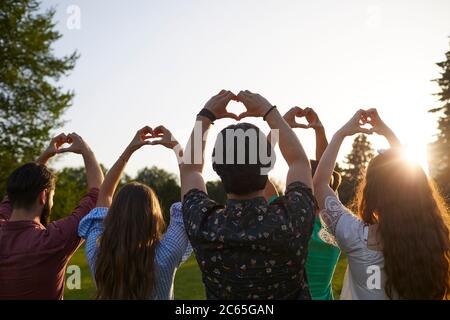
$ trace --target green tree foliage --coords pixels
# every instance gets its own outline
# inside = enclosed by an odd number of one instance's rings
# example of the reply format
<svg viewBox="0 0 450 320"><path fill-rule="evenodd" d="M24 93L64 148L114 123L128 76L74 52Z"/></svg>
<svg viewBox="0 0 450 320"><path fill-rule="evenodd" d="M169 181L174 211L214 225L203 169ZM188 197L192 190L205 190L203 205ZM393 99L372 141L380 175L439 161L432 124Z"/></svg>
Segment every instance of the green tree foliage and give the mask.
<svg viewBox="0 0 450 320"><path fill-rule="evenodd" d="M342 170L342 174L343 180L339 192L340 198L344 204L349 204L354 198L357 187L361 180L364 176L366 168L369 162L374 156L374 151L370 142L365 134L359 134L354 140L351 152L347 155L345 160L346 168Z"/></svg>
<svg viewBox="0 0 450 320"><path fill-rule="evenodd" d="M430 110L431 113L438 113L440 116L438 120L438 132L436 141L429 145L430 157L430 173L437 182L442 192L448 201L450 200L450 165L449 161L450 153L450 50L446 54L446 60L437 64L442 70L441 77L435 80L440 87L440 91L436 94L439 98L439 101L442 102L442 106Z"/></svg>
<svg viewBox="0 0 450 320"><path fill-rule="evenodd" d="M52 211L51 219L56 220L66 216L72 212L77 207L80 200L86 193L88 191L87 180L84 167L75 168L67 167L55 173L57 178L56 185L56 190L54 198L54 204ZM99 165L105 174L106 170L103 165ZM125 175L121 182L123 184L124 179L129 176Z"/></svg>
<svg viewBox="0 0 450 320"><path fill-rule="evenodd" d="M157 194L161 204L164 214L166 221L170 220L169 219L170 213L170 206L175 202L179 202L181 198L181 190L176 176L162 169L161 169L154 166L150 168L144 168L140 170L134 180L145 184L149 186L154 189Z"/></svg>
<svg viewBox="0 0 450 320"><path fill-rule="evenodd" d="M84 166L77 168L65 168L56 172L57 180L54 204L52 211L52 221L66 216L72 212L77 206L80 200L87 191L87 183ZM175 202L180 201L180 188L176 176L162 169L155 167L150 168L145 168L139 171L134 179L125 174L119 183L118 190L125 184L132 181L137 181L145 184L153 188L157 194L163 210L166 221L169 222L169 214L170 206ZM102 165L102 170L106 172L105 168Z"/></svg>
<svg viewBox="0 0 450 320"><path fill-rule="evenodd" d="M77 206L80 200L87 191L87 181L84 166L79 168L65 168L56 173L57 179L54 200L54 205L52 209L52 213L51 220L57 220L71 213Z"/></svg>
<svg viewBox="0 0 450 320"><path fill-rule="evenodd" d="M10 172L21 163L33 160L38 156L44 145L48 143L50 131L62 125L61 117L63 113L71 104L73 96L72 92L63 90L57 83L59 79L73 69L78 56L76 52L67 56L56 57L52 49L52 44L62 36L55 29L55 24L53 20L55 12L53 8L44 12L40 8L40 3L36 0L1 0L0 5L0 195L4 194L6 179Z"/></svg>

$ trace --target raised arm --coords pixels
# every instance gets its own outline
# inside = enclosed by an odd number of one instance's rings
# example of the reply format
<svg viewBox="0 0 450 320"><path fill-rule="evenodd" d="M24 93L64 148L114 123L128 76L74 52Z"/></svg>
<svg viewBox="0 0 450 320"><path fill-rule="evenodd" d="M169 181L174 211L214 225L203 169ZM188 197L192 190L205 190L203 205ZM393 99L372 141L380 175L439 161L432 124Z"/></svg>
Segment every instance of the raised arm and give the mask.
<svg viewBox="0 0 450 320"><path fill-rule="evenodd" d="M307 108L303 111L305 111L305 116L308 122L308 128L312 128L315 132L316 142L316 160L319 162L325 150L328 145L328 142L326 136L325 129L320 120L316 112L311 108Z"/></svg>
<svg viewBox="0 0 450 320"><path fill-rule="evenodd" d="M403 147L400 141L395 134L384 122L379 115L377 109L373 108L366 111L366 115L365 120L373 126L372 131L373 132L383 136L387 139L391 147Z"/></svg>
<svg viewBox="0 0 450 320"><path fill-rule="evenodd" d="M70 133L72 134L67 135L66 143L72 144L66 148L57 149L57 153L62 154L60 153L70 152L82 155L84 161L86 173L88 188L90 189L95 188L99 188L102 183L104 178L103 173L98 163L94 154L87 143L82 139L82 137L75 133Z"/></svg>
<svg viewBox="0 0 450 320"><path fill-rule="evenodd" d="M107 173L104 181L100 188L99 195L97 202L97 207L110 207L112 202L113 195L120 181L120 179L127 163L133 153L143 146L151 144L151 142L147 140L152 137L153 130L147 126L138 131L130 143L123 152L119 158Z"/></svg>
<svg viewBox="0 0 450 320"><path fill-rule="evenodd" d="M208 101L202 111L197 115L195 124L185 150L182 164L180 166L181 190L181 197L183 201L185 195L192 189L198 189L205 192L207 191L202 174L204 165L204 153L209 129L214 119L229 118L238 119L238 117L231 113L227 112L226 107L231 100L236 99L236 97L231 91L222 90Z"/></svg>
<svg viewBox="0 0 450 320"><path fill-rule="evenodd" d="M279 143L281 152L289 167L286 184L287 186L293 182L298 181L302 182L309 187L312 188L312 180L310 163L298 138L289 125L281 115L278 110L271 105L265 98L258 94L255 94L248 91L241 91L238 96L238 100L244 103L247 111L240 115L240 119L247 117L264 117L272 130L278 130L279 136Z"/></svg>
<svg viewBox="0 0 450 320"><path fill-rule="evenodd" d="M268 178L264 191L264 198L268 201L275 197L278 197L279 195L279 194L275 186L271 180L269 179Z"/></svg>
<svg viewBox="0 0 450 320"><path fill-rule="evenodd" d="M318 202L320 209L325 209L325 199L329 196L337 197L336 195L329 185L330 177L333 172L340 147L345 137L353 135L357 133L364 133L369 134L373 131L370 129L363 128L360 126L366 123L366 112L363 110L359 110L341 129L336 132L321 158L318 167L314 176L314 184L315 196Z"/></svg>

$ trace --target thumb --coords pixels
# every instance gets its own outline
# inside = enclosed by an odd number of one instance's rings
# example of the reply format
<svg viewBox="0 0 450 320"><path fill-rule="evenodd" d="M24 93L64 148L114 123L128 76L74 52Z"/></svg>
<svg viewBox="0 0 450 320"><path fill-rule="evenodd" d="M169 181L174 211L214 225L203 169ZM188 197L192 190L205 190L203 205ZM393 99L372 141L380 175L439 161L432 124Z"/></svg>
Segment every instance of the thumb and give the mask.
<svg viewBox="0 0 450 320"><path fill-rule="evenodd" d="M72 147L69 147L65 148L61 148L56 151L57 154L65 153L70 152L72 152Z"/></svg>
<svg viewBox="0 0 450 320"><path fill-rule="evenodd" d="M228 112L226 113L225 113L223 117L226 118L230 118L235 120L237 121L241 120L238 118L241 117L236 115L233 113Z"/></svg>
<svg viewBox="0 0 450 320"><path fill-rule="evenodd" d="M294 126L294 128L298 128L307 129L311 127L308 125L297 123L295 123Z"/></svg>
<svg viewBox="0 0 450 320"><path fill-rule="evenodd" d="M239 113L238 120L241 120L245 118L250 116L250 114L247 110L246 112L244 112L240 114Z"/></svg>
<svg viewBox="0 0 450 320"><path fill-rule="evenodd" d="M360 128L359 132L365 134L369 134L369 135L373 133L373 129L361 128Z"/></svg>

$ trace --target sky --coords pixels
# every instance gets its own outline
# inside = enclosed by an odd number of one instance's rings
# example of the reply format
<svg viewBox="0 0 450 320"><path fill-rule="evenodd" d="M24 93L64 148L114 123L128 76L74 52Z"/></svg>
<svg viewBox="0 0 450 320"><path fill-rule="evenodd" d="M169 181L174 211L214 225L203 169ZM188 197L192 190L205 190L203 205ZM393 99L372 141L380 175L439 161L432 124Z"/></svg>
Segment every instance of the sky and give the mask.
<svg viewBox="0 0 450 320"><path fill-rule="evenodd" d="M434 140L437 116L426 111L440 105L435 94L440 89L432 80L439 77L439 69L435 63L444 60L444 53L449 50L450 22L450 0L413 1L319 0L314 1L214 0L191 1L45 0L42 8L56 7L56 27L63 37L54 44L55 55L66 55L76 50L81 56L72 72L59 82L64 88L75 92L73 106L64 114L65 126L53 133L76 131L88 142L100 162L110 168L138 129L146 125L153 127L162 124L169 128L182 144L186 143L197 114L211 96L226 88L236 93L245 89L262 94L283 113L293 106L314 108L324 124L329 139L358 109L376 107L382 117L408 147L419 162L426 163L426 144ZM132 176L141 168L155 165L176 174L178 170L176 158L164 147L147 146L134 154L125 171ZM212 128L208 145L205 175L208 180L218 179L211 167L210 156L217 133L233 120L220 120ZM314 158L314 134L313 130L295 129L310 158ZM64 155L52 162L55 168L83 165L78 155ZM279 155L277 163L270 176L284 182L288 167ZM383 137L369 136L376 149L388 148ZM339 155L340 162L350 150L352 139L347 137ZM269 128L261 119L250 120L268 133ZM237 113L244 110L243 105L233 102L229 109Z"/></svg>

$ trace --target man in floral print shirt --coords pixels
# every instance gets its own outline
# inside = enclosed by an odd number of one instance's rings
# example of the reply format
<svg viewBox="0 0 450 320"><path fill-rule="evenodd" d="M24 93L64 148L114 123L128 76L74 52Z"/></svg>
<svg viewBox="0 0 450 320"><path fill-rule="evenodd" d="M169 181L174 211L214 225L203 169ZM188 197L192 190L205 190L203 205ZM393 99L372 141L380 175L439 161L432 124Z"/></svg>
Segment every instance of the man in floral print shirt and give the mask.
<svg viewBox="0 0 450 320"><path fill-rule="evenodd" d="M311 299L304 268L309 240L313 229L315 206L312 190L311 171L308 159L297 137L275 107L260 95L243 90L237 96L229 91L222 90L219 94L211 98L197 117L196 125L187 146L184 162L181 166L181 177L184 223L202 273L208 299ZM242 123L225 128L218 136L213 155L213 167L223 182L228 199L224 207L208 197L202 175L204 152L207 132L214 120L227 117L238 120L251 116L263 116L274 133L278 133L280 138L280 149L289 166L286 194L269 205L263 197L268 178L267 174L275 162L273 151L264 134L254 125ZM231 99L244 103L247 111L238 116L227 112L226 107Z"/></svg>

